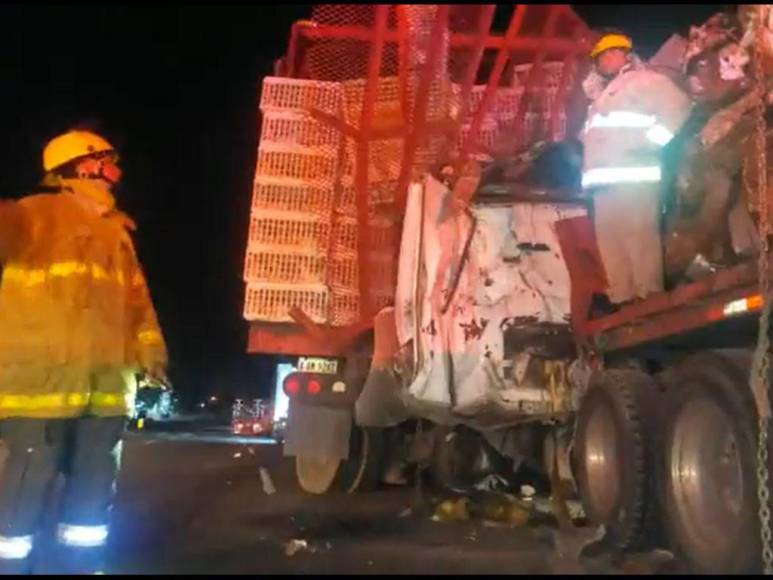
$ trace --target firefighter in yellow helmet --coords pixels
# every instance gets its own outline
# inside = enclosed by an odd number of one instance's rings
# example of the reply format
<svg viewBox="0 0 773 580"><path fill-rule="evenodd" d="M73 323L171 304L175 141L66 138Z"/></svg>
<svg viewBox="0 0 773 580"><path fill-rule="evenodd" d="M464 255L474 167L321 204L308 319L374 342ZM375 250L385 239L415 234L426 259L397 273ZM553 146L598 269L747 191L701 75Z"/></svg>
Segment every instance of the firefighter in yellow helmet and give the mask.
<svg viewBox="0 0 773 580"><path fill-rule="evenodd" d="M120 442L133 402L137 374L144 372L163 381L168 356L148 289L129 234L136 228L131 220L117 209L113 189L122 177L115 150L103 137L87 131L70 131L50 141L43 152L44 192L30 195L16 202L0 202L0 264L3 270L0 285L0 435L9 448L9 457L0 477L0 570L24 574L44 560L61 572L87 573L100 571L109 527L108 517L120 452ZM66 475L54 553L40 554L34 546L47 492L59 470Z"/></svg>
<svg viewBox="0 0 773 580"><path fill-rule="evenodd" d="M593 198L593 215L596 238L608 280L608 296L611 302L618 305L644 298L651 293L663 291L663 267L660 222L662 195L664 149L689 117L691 106L690 98L669 78L642 63L634 53L631 38L619 33L610 33L601 37L590 53L594 67L582 85L591 102L581 137L584 148L582 183L584 191Z"/></svg>

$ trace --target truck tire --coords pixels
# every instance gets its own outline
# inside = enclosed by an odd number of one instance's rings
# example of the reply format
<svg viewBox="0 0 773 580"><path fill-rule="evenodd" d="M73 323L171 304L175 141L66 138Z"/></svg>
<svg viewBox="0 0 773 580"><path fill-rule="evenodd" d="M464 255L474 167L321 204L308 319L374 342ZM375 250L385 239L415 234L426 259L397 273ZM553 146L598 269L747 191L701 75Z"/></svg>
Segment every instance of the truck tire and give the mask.
<svg viewBox="0 0 773 580"><path fill-rule="evenodd" d="M756 470L757 412L749 384L750 357L719 353L702 353L687 360L673 376L679 387L672 390L665 419L662 488L665 528L673 551L691 570L700 573L742 574L761 571Z"/></svg>
<svg viewBox="0 0 773 580"><path fill-rule="evenodd" d="M645 373L634 370L608 370L597 374L591 381L589 389L580 406L575 437L575 448L577 467L576 479L586 512L591 522L606 527L605 547L614 551L623 551L641 549L651 546L656 538L654 533L658 511L654 489L657 480L653 475L657 445L655 438L653 398L660 396L654 379Z"/></svg>
<svg viewBox="0 0 773 580"><path fill-rule="evenodd" d="M361 491L371 491L377 487L383 470L383 460L385 453L385 437L382 429L365 429L353 426L349 457L345 460L296 456L296 478L301 489L307 493L318 495L339 492L350 494Z"/></svg>

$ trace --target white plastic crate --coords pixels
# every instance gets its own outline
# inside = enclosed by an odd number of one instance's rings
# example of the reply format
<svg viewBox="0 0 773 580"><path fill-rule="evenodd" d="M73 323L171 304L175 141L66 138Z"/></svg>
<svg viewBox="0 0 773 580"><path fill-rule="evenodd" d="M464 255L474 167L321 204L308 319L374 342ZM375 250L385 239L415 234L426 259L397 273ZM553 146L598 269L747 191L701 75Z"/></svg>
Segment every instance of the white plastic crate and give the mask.
<svg viewBox="0 0 773 580"><path fill-rule="evenodd" d="M383 252L371 252L368 257L368 262L370 269L368 285L372 292L383 293L393 292L396 281L394 258L391 253ZM349 254L339 254L332 256L330 262L330 285L335 290L344 290L357 293L359 289L359 263L357 257Z"/></svg>
<svg viewBox="0 0 773 580"><path fill-rule="evenodd" d="M493 120L497 120L503 117L515 117L519 103L524 91L523 87L519 86L514 87L500 87L496 89L494 95L486 113L485 117ZM470 123L472 118L477 112L482 103L485 93L486 85L477 85L472 88L465 123ZM452 88L452 93L453 97L452 104L457 116L461 109L461 101L462 85L455 84Z"/></svg>
<svg viewBox="0 0 773 580"><path fill-rule="evenodd" d="M356 256L348 254L344 255L339 255L331 256L330 265L330 275L329 279L331 287L338 289L343 289L356 292L358 289L358 261Z"/></svg>
<svg viewBox="0 0 773 580"><path fill-rule="evenodd" d="M341 289L334 289L332 293L332 324L336 326L343 326L353 324L359 319L359 298L357 293Z"/></svg>
<svg viewBox="0 0 773 580"><path fill-rule="evenodd" d="M381 77L378 84L374 106L374 116L382 120L389 119L400 122L403 118L402 104L400 96L400 87L398 77ZM365 93L366 79L357 79L341 82L344 118L347 123L355 128L359 127Z"/></svg>
<svg viewBox="0 0 773 580"><path fill-rule="evenodd" d="M260 212L256 212L251 215L248 242L248 246L261 246L284 251L291 249L301 250L305 252L315 252L325 255L329 246L331 226L327 219L311 214L295 214Z"/></svg>
<svg viewBox="0 0 773 580"><path fill-rule="evenodd" d="M252 202L252 212L277 211L296 213L311 213L325 216L330 214L333 196L333 188L328 186L323 187L279 179L259 177L255 181Z"/></svg>
<svg viewBox="0 0 773 580"><path fill-rule="evenodd" d="M311 149L330 149L337 152L341 139L341 133L332 127L316 120L306 113L292 110L271 110L265 112L262 117L260 143L263 148L269 143L299 146Z"/></svg>
<svg viewBox="0 0 773 580"><path fill-rule="evenodd" d="M370 141L368 145L368 183L373 184L399 180L404 150L404 139L377 140ZM356 177L356 169L357 151L352 139L346 149L347 157L344 164L343 179L344 184L354 184Z"/></svg>
<svg viewBox="0 0 773 580"><path fill-rule="evenodd" d="M263 81L260 104L261 110L266 111L280 109L304 110L317 109L330 114L338 114L342 106L342 89L339 83L286 78L282 77L266 77Z"/></svg>
<svg viewBox="0 0 773 580"><path fill-rule="evenodd" d="M344 215L337 218L334 228L334 240L333 249L334 255L347 256L357 255L358 225L357 217ZM369 252L386 253L391 252L398 242L395 225L389 219L378 216L371 216L369 232Z"/></svg>
<svg viewBox="0 0 773 580"><path fill-rule="evenodd" d="M317 253L294 253L248 248L245 258L245 265L244 278L245 282L273 283L278 284L325 284L327 260L325 256Z"/></svg>
<svg viewBox="0 0 773 580"><path fill-rule="evenodd" d="M360 306L360 302L358 294L354 292L349 292L342 289L334 289L332 295L333 307L332 324L336 326L341 326L350 325L356 323L359 318ZM394 305L394 294L382 294L371 292L371 300L374 311L376 312L385 307Z"/></svg>
<svg viewBox="0 0 773 580"><path fill-rule="evenodd" d="M479 128L477 141L477 145L490 149L495 145L500 132L498 123L490 119L484 119ZM460 141L457 145L461 148L467 141L470 137L471 128L470 125L465 125L460 134Z"/></svg>
<svg viewBox="0 0 773 580"><path fill-rule="evenodd" d="M563 69L563 61L553 61L551 62L543 62L541 68L541 73L545 75L544 84L547 88L558 87ZM530 63L525 64L514 66L513 85L515 87L525 85L533 65Z"/></svg>
<svg viewBox="0 0 773 580"><path fill-rule="evenodd" d="M316 323L323 324L328 323L330 300L330 293L327 287L319 285L302 286L298 285L264 284L249 283L246 285L244 315L245 319L250 321L281 322L294 322L289 313L293 307L298 307Z"/></svg>
<svg viewBox="0 0 773 580"><path fill-rule="evenodd" d="M368 203L370 207L389 204L394 203L395 194L398 184L397 180L369 184L368 191ZM356 203L356 190L353 179L349 178L348 180L344 180L339 201L336 208L336 211L350 215L356 215L357 208Z"/></svg>
<svg viewBox="0 0 773 580"><path fill-rule="evenodd" d="M307 184L321 186L330 186L334 183L338 161L335 150L314 149L291 145L268 142L259 146L256 176L263 178L283 178L289 181L293 180L298 184Z"/></svg>
<svg viewBox="0 0 773 580"><path fill-rule="evenodd" d="M519 105L523 96L524 91L523 87L515 87L511 88L501 88L497 90L495 101L495 116L497 120L504 120L516 117Z"/></svg>

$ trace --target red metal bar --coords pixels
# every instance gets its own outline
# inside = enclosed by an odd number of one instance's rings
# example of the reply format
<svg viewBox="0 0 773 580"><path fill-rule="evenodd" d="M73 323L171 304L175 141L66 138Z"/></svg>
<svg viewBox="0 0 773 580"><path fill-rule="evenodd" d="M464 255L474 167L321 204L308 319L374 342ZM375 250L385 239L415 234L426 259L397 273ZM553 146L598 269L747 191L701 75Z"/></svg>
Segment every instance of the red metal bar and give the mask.
<svg viewBox="0 0 773 580"><path fill-rule="evenodd" d="M512 39L508 43L503 36L487 36L484 45L484 49L497 49L508 48L512 50L536 50L543 47L553 52L563 53L564 52L581 53L587 50L586 42L579 45L575 40L560 38L547 39L540 37L534 37L524 36ZM302 29L301 33L304 37L312 39L340 39L360 41L366 43L372 40L372 29L360 26L341 26L318 24L316 26ZM454 33L450 37L450 48L473 48L477 46L478 38L477 34ZM391 29L386 31L384 41L388 43L400 43L400 31Z"/></svg>
<svg viewBox="0 0 773 580"><path fill-rule="evenodd" d="M412 126L404 124L385 126L372 129L370 136L370 140L383 140L395 138L406 137L411 134ZM456 124L446 119L443 120L427 122L425 128L426 134L443 133L448 133Z"/></svg>
<svg viewBox="0 0 773 580"><path fill-rule="evenodd" d="M319 340L324 336L324 334L320 327L313 322L313 321L303 310L298 307L292 307L289 313L290 317L306 331L309 335L314 337Z"/></svg>
<svg viewBox="0 0 773 580"><path fill-rule="evenodd" d="M555 141L558 133L558 128L560 120L560 114L563 108L566 115L564 99L566 94L569 80L575 72L577 59L575 55L567 55L563 62L561 76L556 94L550 108L550 122L551 140Z"/></svg>
<svg viewBox="0 0 773 580"><path fill-rule="evenodd" d="M370 251L368 175L369 165L369 142L378 87L384 43L384 38L388 23L389 5L377 5L369 57L368 73L359 126L360 138L357 142L357 163L355 176L358 223L358 259L360 320L366 320L372 317L372 308L370 292L370 264L369 255Z"/></svg>
<svg viewBox="0 0 773 580"><path fill-rule="evenodd" d="M591 336L667 311L672 311L713 295L736 287L750 285L756 278L756 264L752 262L747 262L731 268L718 272L710 277L699 281L679 287L672 291L660 293L653 295L642 302L625 307L618 312L602 318L590 321L579 331L583 336Z"/></svg>
<svg viewBox="0 0 773 580"><path fill-rule="evenodd" d="M477 34L478 38L476 43L473 48L473 53L464 76L461 93L461 107L458 113L458 119L449 140L449 146L454 146L457 141L468 113L470 97L485 49L485 46L495 13L496 5L490 4L481 8L480 18L478 24Z"/></svg>
<svg viewBox="0 0 773 580"><path fill-rule="evenodd" d="M542 66L546 53L546 47L541 47L537 52L524 85L524 90L520 99L515 119L516 128L524 127L524 123L527 107L527 95L536 93L545 88L545 77L542 73ZM548 15L545 23L545 27L541 36L546 40L552 36L562 11L562 5L550 5ZM535 88L534 84L536 78L539 82Z"/></svg>
<svg viewBox="0 0 773 580"><path fill-rule="evenodd" d="M360 133L356 128L349 125L339 117L325 112L318 109L313 108L309 110L310 116L321 123L326 124L337 130L347 137L355 139L359 139Z"/></svg>
<svg viewBox="0 0 773 580"><path fill-rule="evenodd" d="M485 114L491 103L506 65L510 58L510 45L516 38L525 18L527 5L518 3L505 35L503 44L498 53L480 105L474 116L471 124L469 136L462 146L462 150L459 161L459 168L464 163L477 144L480 127ZM465 208L469 202L469 199L459 199L460 205Z"/></svg>
<svg viewBox="0 0 773 580"><path fill-rule="evenodd" d="M610 351L628 348L698 329L717 322L717 318L712 315L714 310L728 303L751 295L758 290L757 285L752 285L711 295L704 301L694 304L688 304L675 311L660 312L656 314L620 327L603 332L595 337L597 346L603 351Z"/></svg>
<svg viewBox="0 0 773 580"><path fill-rule="evenodd" d="M298 47L301 36L311 37L307 33L308 30L312 30L317 26L314 22L307 20L296 21L293 25L292 24L287 54L286 72L289 78L295 78L298 72Z"/></svg>
<svg viewBox="0 0 773 580"><path fill-rule="evenodd" d="M247 352L251 354L265 354L295 356L315 356L336 357L345 355L350 345L369 329L370 325L365 324L339 328L318 327L323 334L322 340L317 334L311 334L302 327L292 324L251 323L249 328Z"/></svg>
<svg viewBox="0 0 773 580"><path fill-rule="evenodd" d="M410 99L409 92L410 88L408 64L410 47L409 44L409 31L407 15L404 8L405 5L395 5L397 17L398 35L398 75L403 122L404 126L407 128L409 124L410 110Z"/></svg>
<svg viewBox="0 0 773 580"><path fill-rule="evenodd" d="M580 37L579 41L582 45L583 50L587 50L590 49L592 39L591 37L594 33L585 22L574 10L570 5L564 5L566 9L566 13L574 22L579 27Z"/></svg>
<svg viewBox="0 0 773 580"><path fill-rule="evenodd" d="M406 202L408 185L410 181L416 149L419 143L419 138L425 135L427 108L432 79L439 60L443 34L447 28L450 5L440 4L437 9L436 20L431 33L427 61L422 73L416 96L412 130L405 142L404 154L401 171L395 196L395 204L398 215L402 215Z"/></svg>
<svg viewBox="0 0 773 580"><path fill-rule="evenodd" d="M550 139L555 142L560 120L560 113L562 109L566 110L564 99L567 90L568 82L575 72L576 56L571 54L567 54L563 61L560 79L556 94L550 107L549 115L550 119ZM562 13L568 16L577 18L576 14L572 12L570 7L566 5L562 5Z"/></svg>

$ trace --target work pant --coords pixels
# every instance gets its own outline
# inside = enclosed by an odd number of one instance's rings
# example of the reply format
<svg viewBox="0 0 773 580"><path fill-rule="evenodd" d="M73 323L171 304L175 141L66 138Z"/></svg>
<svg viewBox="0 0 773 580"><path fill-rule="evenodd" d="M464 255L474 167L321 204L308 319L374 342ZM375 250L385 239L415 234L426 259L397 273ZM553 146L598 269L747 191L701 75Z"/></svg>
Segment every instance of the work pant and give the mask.
<svg viewBox="0 0 773 580"><path fill-rule="evenodd" d="M0 570L6 573L25 573L34 569L57 573L92 573L100 571L107 537L108 521L120 455L120 441L127 421L122 417L84 417L75 419L9 419L0 421L0 436L8 447L8 459L0 477ZM40 536L46 502L59 473L63 473L65 483L60 501L56 539L47 550L43 547Z"/></svg>
<svg viewBox="0 0 773 580"><path fill-rule="evenodd" d="M663 291L663 263L660 227L660 183L648 184L624 184L597 189L594 193L594 219L596 238L605 269L608 283L608 295L612 303L619 304L637 298L645 298L648 294Z"/></svg>

